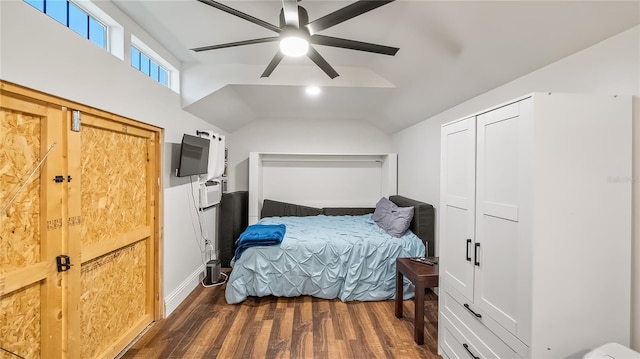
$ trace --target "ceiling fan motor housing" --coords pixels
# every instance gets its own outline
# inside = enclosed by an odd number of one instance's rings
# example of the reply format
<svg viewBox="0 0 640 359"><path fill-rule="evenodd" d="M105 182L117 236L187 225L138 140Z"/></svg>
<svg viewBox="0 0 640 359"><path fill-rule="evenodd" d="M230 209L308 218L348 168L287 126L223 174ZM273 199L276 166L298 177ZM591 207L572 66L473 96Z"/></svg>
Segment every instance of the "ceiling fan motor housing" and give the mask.
<svg viewBox="0 0 640 359"><path fill-rule="evenodd" d="M305 27L309 22L309 20L308 13L305 8L301 7L303 6L298 6L298 19L299 27L302 28L307 28ZM279 18L279 22L280 28L285 28L286 24L286 22L284 14L284 8L282 8L280 12Z"/></svg>

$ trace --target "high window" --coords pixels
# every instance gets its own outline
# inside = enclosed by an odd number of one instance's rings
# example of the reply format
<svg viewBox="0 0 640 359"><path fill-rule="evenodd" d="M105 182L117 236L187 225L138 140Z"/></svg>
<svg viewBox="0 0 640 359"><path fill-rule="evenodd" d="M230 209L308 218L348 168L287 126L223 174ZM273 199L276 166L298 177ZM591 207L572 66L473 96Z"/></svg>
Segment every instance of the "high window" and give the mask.
<svg viewBox="0 0 640 359"><path fill-rule="evenodd" d="M80 35L96 44L102 48L107 49L107 26L88 13L73 2L65 0L23 0L26 2L72 30Z"/></svg>
<svg viewBox="0 0 640 359"><path fill-rule="evenodd" d="M131 66L151 78L155 81L172 90L177 93L180 93L180 74L178 69L157 52L153 48L133 34L131 34L130 55ZM155 40L149 39L153 42Z"/></svg>
<svg viewBox="0 0 640 359"><path fill-rule="evenodd" d="M132 66L166 87L169 87L169 79L168 77L169 71L160 65L143 52L136 47L132 45L131 48L131 64Z"/></svg>

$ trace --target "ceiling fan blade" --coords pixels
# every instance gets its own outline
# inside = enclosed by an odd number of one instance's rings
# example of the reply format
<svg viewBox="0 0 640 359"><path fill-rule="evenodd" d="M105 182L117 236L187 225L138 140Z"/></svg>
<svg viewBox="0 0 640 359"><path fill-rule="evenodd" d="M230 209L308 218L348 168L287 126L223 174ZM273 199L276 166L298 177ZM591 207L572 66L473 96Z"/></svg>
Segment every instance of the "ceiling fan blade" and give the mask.
<svg viewBox="0 0 640 359"><path fill-rule="evenodd" d="M240 46L253 44L269 42L278 41L280 37L270 37L266 38L261 38L249 40L220 44L201 47L190 49L193 51L198 52L226 48Z"/></svg>
<svg viewBox="0 0 640 359"><path fill-rule="evenodd" d="M313 44L322 45L369 52L393 56L396 54L399 48L392 47L381 45L358 41L321 35L316 34L316 35L311 36L310 41Z"/></svg>
<svg viewBox="0 0 640 359"><path fill-rule="evenodd" d="M197 0L200 2L243 19L268 29L275 32L280 33L282 29L272 24L252 16L238 10L232 8L221 3L211 0Z"/></svg>
<svg viewBox="0 0 640 359"><path fill-rule="evenodd" d="M350 19L377 8L394 1L395 0L360 0L340 9L318 19L317 19L306 25L307 28L312 35Z"/></svg>
<svg viewBox="0 0 640 359"><path fill-rule="evenodd" d="M332 79L333 79L339 75L329 64L313 47L309 47L307 56L319 67Z"/></svg>
<svg viewBox="0 0 640 359"><path fill-rule="evenodd" d="M299 20L297 0L282 0L283 4L283 12L286 26L291 26L299 29Z"/></svg>
<svg viewBox="0 0 640 359"><path fill-rule="evenodd" d="M278 51L271 61L268 65L264 72L262 73L261 78L264 77L269 77L274 70L281 61L282 60L284 56L281 51Z"/></svg>

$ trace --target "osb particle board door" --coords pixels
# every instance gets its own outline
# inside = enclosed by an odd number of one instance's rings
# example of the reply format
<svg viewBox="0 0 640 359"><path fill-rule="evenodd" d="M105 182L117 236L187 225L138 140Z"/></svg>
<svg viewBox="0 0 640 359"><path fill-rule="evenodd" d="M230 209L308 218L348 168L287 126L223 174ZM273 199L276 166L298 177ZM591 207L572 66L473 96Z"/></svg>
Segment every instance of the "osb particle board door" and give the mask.
<svg viewBox="0 0 640 359"><path fill-rule="evenodd" d="M80 131L69 134L70 158L70 173L79 180L76 196L69 204L69 218L79 218L79 232L70 236L71 252L80 252L81 270L75 273L80 284L72 294L78 298L79 318L77 331L79 338L79 358L112 358L154 320L155 236L154 231L156 191L158 185L155 132L113 119L83 113Z"/></svg>
<svg viewBox="0 0 640 359"><path fill-rule="evenodd" d="M0 293L0 358L113 358L149 324L161 316L159 258L160 219L159 146L162 136L161 129L22 87L0 81L0 136L3 140L0 151ZM71 266L60 272L55 259L61 255L69 256ZM26 177L45 154L47 158L31 180ZM79 128L75 128L71 109L77 109L81 115Z"/></svg>
<svg viewBox="0 0 640 359"><path fill-rule="evenodd" d="M62 244L60 240L67 226L62 204L66 189L65 184L52 181L58 168L62 167L64 146L61 145L63 136L62 109L42 102L2 92L0 98L0 200L0 358L36 358L41 357L62 358L62 322L63 306L62 275L56 271L56 256L62 253Z"/></svg>

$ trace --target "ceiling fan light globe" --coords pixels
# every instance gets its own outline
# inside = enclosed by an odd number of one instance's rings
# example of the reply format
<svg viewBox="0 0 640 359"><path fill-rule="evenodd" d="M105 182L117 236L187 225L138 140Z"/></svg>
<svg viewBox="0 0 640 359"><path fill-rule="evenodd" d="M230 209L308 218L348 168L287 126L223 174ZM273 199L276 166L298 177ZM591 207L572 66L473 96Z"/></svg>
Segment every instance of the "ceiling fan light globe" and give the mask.
<svg viewBox="0 0 640 359"><path fill-rule="evenodd" d="M302 37L294 36L289 36L281 39L280 42L280 49L282 53L286 56L295 57L300 57L306 55L308 51L309 45L308 41Z"/></svg>

